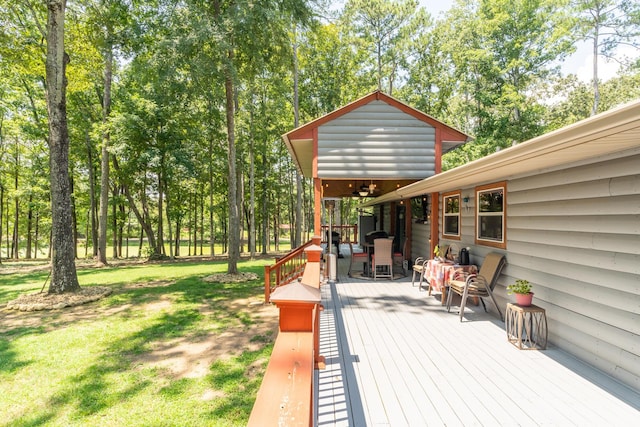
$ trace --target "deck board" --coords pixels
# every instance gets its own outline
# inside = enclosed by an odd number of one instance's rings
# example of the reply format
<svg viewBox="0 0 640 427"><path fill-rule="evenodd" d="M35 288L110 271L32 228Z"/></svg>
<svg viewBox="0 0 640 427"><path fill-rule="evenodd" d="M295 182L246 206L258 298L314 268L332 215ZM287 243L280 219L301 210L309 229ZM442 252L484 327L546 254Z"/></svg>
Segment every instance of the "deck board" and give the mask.
<svg viewBox="0 0 640 427"><path fill-rule="evenodd" d="M339 262L338 283L322 285L324 310L321 316L321 352L327 359L327 370L316 372L317 426L412 426L522 425L629 425L629 420L640 420L640 394L594 368L551 345L545 351L521 351L508 342L503 323L494 315L474 306L465 308L465 322L459 323L457 306L448 314L437 293L431 296L411 284L410 276L399 280L359 280L346 277L347 258Z"/></svg>

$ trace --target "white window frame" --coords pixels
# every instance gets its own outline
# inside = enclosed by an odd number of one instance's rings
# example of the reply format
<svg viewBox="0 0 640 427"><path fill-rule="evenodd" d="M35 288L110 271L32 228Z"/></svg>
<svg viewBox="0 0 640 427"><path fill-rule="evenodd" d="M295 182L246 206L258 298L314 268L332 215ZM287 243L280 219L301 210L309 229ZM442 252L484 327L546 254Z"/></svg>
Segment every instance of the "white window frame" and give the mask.
<svg viewBox="0 0 640 427"><path fill-rule="evenodd" d="M443 193L442 198L442 234L443 238L458 240L462 239L461 238L461 229L462 225L461 218L461 191L458 190L453 192ZM447 218L453 218L453 217L457 218L457 233L453 234L447 232ZM457 198L458 201L457 206L458 207L457 212L447 212L447 199L453 199Z"/></svg>

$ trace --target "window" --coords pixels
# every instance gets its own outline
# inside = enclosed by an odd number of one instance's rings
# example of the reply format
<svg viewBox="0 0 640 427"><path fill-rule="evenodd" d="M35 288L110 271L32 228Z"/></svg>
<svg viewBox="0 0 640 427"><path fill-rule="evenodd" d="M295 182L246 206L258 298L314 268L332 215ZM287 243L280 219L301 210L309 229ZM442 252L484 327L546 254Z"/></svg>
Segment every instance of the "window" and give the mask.
<svg viewBox="0 0 640 427"><path fill-rule="evenodd" d="M443 237L446 237L456 239L460 239L460 203L461 195L460 190L456 192L448 193L443 193L443 222L442 220L443 228Z"/></svg>
<svg viewBox="0 0 640 427"><path fill-rule="evenodd" d="M476 188L476 243L478 244L506 249L506 183L502 182L483 186Z"/></svg>

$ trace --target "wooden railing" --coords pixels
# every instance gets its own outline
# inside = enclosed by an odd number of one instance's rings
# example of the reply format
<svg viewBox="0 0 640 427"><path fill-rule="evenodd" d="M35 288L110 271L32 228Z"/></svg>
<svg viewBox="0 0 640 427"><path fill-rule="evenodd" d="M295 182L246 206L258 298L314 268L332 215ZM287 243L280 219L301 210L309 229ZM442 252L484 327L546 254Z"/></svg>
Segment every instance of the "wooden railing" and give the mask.
<svg viewBox="0 0 640 427"><path fill-rule="evenodd" d="M352 225L332 225L332 231L339 233L341 243L357 243L358 239L357 230L358 228L356 224ZM327 239L328 225L322 225L321 228L321 232L322 242L326 243Z"/></svg>
<svg viewBox="0 0 640 427"><path fill-rule="evenodd" d="M279 426L314 426L314 368L324 368L324 358L319 355L319 313L321 309L320 277L322 248L316 243L305 248L305 255L308 260L301 279L275 289L269 300L279 307L279 330L266 371L248 422L248 427ZM315 236L312 241L319 243L321 237Z"/></svg>
<svg viewBox="0 0 640 427"><path fill-rule="evenodd" d="M303 250L315 242L313 239L293 250L284 256L276 259L276 264L265 266L264 274L265 286L265 303L269 303L271 293L278 287L282 285L287 284L295 280L303 274L306 262L306 256ZM317 244L319 245L319 239Z"/></svg>

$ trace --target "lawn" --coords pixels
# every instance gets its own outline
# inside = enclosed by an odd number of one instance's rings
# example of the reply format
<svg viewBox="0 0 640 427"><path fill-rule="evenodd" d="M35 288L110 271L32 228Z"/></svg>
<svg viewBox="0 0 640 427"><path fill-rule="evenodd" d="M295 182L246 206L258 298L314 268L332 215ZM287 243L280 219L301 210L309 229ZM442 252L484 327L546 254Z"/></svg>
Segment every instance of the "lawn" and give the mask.
<svg viewBox="0 0 640 427"><path fill-rule="evenodd" d="M246 424L270 354L277 329L277 313L274 307L263 305L263 267L269 260L241 261L239 271L259 274L257 280L240 283L219 283L206 280L211 274L226 271L226 262L191 262L124 265L106 268L83 268L78 271L81 286L110 286L114 293L100 301L62 310L21 312L7 310L4 305L22 293L39 292L49 271L33 269L8 273L7 265L0 267L0 426L240 426Z"/></svg>

